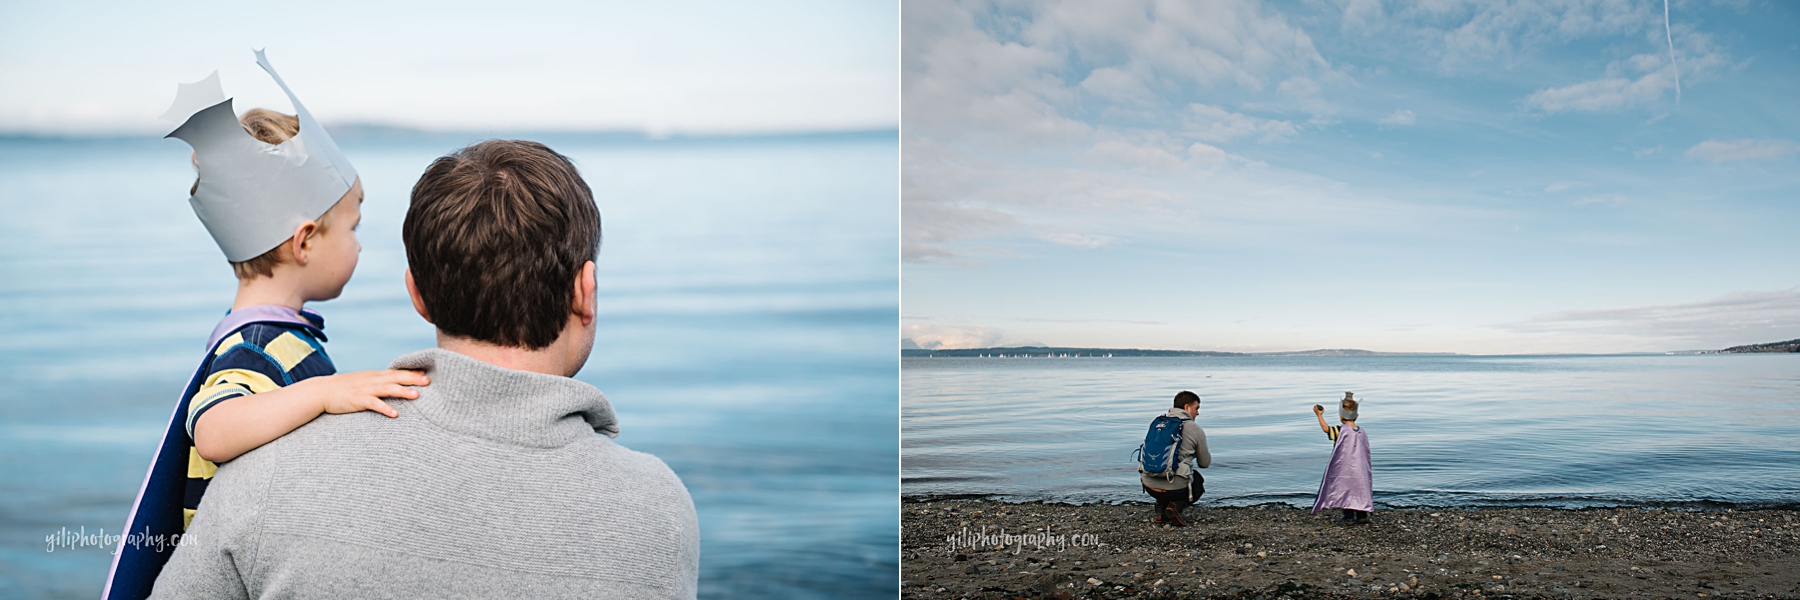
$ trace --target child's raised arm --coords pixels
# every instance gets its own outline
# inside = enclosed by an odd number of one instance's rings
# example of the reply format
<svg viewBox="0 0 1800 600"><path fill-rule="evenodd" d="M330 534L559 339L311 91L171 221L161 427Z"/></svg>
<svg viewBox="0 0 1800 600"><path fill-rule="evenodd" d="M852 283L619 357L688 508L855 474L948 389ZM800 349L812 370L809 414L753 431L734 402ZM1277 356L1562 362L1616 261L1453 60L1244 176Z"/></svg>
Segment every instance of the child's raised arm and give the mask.
<svg viewBox="0 0 1800 600"><path fill-rule="evenodd" d="M323 413L339 414L368 410L381 413L391 418L398 413L380 398L417 399L418 391L405 386L425 386L430 382L423 372L407 370L383 370L354 372L308 378L278 389L229 399L206 410L193 425L194 448L202 458L214 462L228 461L300 427Z"/></svg>
<svg viewBox="0 0 1800 600"><path fill-rule="evenodd" d="M1322 416L1324 409L1322 405L1314 405L1313 411L1320 427L1321 427L1322 431L1328 434L1331 432L1329 428Z"/></svg>

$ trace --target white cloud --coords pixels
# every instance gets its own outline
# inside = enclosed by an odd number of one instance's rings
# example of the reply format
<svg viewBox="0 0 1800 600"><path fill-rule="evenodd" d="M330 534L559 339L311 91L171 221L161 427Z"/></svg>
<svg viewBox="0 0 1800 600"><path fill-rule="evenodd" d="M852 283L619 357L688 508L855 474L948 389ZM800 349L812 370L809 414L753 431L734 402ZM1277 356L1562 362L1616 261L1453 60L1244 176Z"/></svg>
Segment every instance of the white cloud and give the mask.
<svg viewBox="0 0 1800 600"><path fill-rule="evenodd" d="M1187 3L1164 0L1135 0L1099 3L1069 1L1022 4L1003 2L956 2L923 0L903 4L902 105L908 134L1013 148L1088 142L1106 132L1083 119L1087 112L1151 118L1174 111L1196 87L1257 91L1276 86L1286 104L1321 114L1332 109L1318 97L1320 80L1340 81L1305 32L1258 2Z"/></svg>
<svg viewBox="0 0 1800 600"><path fill-rule="evenodd" d="M1532 94L1525 99L1525 104L1551 114L1571 111L1600 112L1644 106L1660 98L1666 90L1673 89L1673 80L1661 73L1651 73L1637 79L1613 78L1584 82L1564 87L1541 90Z"/></svg>
<svg viewBox="0 0 1800 600"><path fill-rule="evenodd" d="M1194 164L1206 167L1215 167L1223 165L1231 156L1221 149L1207 144L1197 142L1188 147L1189 160Z"/></svg>
<svg viewBox="0 0 1800 600"><path fill-rule="evenodd" d="M1110 244L1114 238L1103 235L1094 235L1071 232L1055 232L1053 233L1040 233L1038 237L1055 244L1067 246L1094 249Z"/></svg>
<svg viewBox="0 0 1800 600"><path fill-rule="evenodd" d="M1310 110L1315 118L1332 110L1320 97L1323 83L1341 82L1304 31L1259 2L1188 3L1169 0L1022 3L921 1L902 4L902 105L905 128L902 162L902 257L909 262L967 263L968 255L995 252L980 243L1017 234L1081 248L1108 244L1122 229L1099 229L1097 222L1192 210L1196 186L1226 169L1260 167L1221 148L1229 143L1280 141L1299 134L1299 127L1288 120L1259 117L1207 104L1188 105L1196 90L1218 90L1275 100L1275 111Z"/></svg>
<svg viewBox="0 0 1800 600"><path fill-rule="evenodd" d="M1415 114L1411 110L1404 109L1395 111L1395 112L1379 120L1378 123L1382 125L1393 126L1409 126L1415 124L1416 120Z"/></svg>
<svg viewBox="0 0 1800 600"><path fill-rule="evenodd" d="M1770 139L1748 139L1718 140L1703 141L1686 151L1686 156L1713 162L1768 160L1800 152L1800 145L1788 140Z"/></svg>
<svg viewBox="0 0 1800 600"><path fill-rule="evenodd" d="M1134 104L1149 104L1155 102L1155 93L1148 88L1140 78L1123 69L1115 67L1102 67L1093 70L1078 86L1087 92L1115 102Z"/></svg>
<svg viewBox="0 0 1800 600"><path fill-rule="evenodd" d="M1328 66L1304 30L1289 24L1281 14L1264 10L1259 2L1218 2L1196 3L1167 0L1124 0L1113 2L1066 1L1037 4L1020 36L1040 46L1063 48L1083 62L1104 61L1114 75L1129 76L1144 82L1188 83L1210 85L1230 83L1249 89L1262 89L1275 73L1312 70Z"/></svg>
<svg viewBox="0 0 1800 600"><path fill-rule="evenodd" d="M1196 103L1189 105L1183 115L1185 132L1198 140L1215 143L1221 143L1254 136L1263 142L1275 141L1297 134L1299 129L1288 121L1265 119L1229 111L1216 106Z"/></svg>
<svg viewBox="0 0 1800 600"><path fill-rule="evenodd" d="M1662 152L1665 149L1664 146L1659 144L1659 145L1652 147L1638 149L1633 151L1633 157L1639 159Z"/></svg>
<svg viewBox="0 0 1800 600"><path fill-rule="evenodd" d="M1628 109L1657 106L1666 93L1675 89L1676 68L1657 54L1641 54L1628 59L1609 63L1606 77L1561 87L1543 89L1529 95L1523 101L1524 105L1550 114L1569 112L1610 112ZM1709 35L1695 32L1685 27L1676 27L1680 72L1686 75L1690 84L1730 64L1730 55L1713 43ZM1636 78L1624 76L1627 69L1644 73Z"/></svg>
<svg viewBox="0 0 1800 600"><path fill-rule="evenodd" d="M966 138L982 138L1005 145L1040 143L1082 138L1092 131L1087 124L1063 116L1057 106L1071 103L1076 96L1055 73L1065 65L1065 53L1053 48L998 40L978 27L970 11L950 3L910 2L902 10L902 89L903 121L916 136L951 130Z"/></svg>
<svg viewBox="0 0 1800 600"><path fill-rule="evenodd" d="M1503 329L1526 333L1562 333L1614 335L1639 338L1660 338L1671 344L1694 344L1701 348L1721 348L1735 345L1779 341L1800 337L1800 288L1766 292L1740 292L1705 301L1679 304L1610 308L1565 310L1537 316L1524 322L1501 325ZM1688 349L1692 347L1672 347L1671 349Z"/></svg>
<svg viewBox="0 0 1800 600"><path fill-rule="evenodd" d="M1627 202L1628 198L1622 195L1616 194L1607 195L1603 194L1599 195L1586 196L1573 202L1574 206L1601 205L1620 206Z"/></svg>
<svg viewBox="0 0 1800 600"><path fill-rule="evenodd" d="M1084 158L1095 163L1125 166L1143 172L1167 171L1178 167L1184 163L1181 159L1159 145L1149 144L1136 144L1121 140L1110 140L1096 143L1084 153Z"/></svg>
<svg viewBox="0 0 1800 600"><path fill-rule="evenodd" d="M1545 188L1545 192L1550 193L1556 193L1587 186L1588 184L1582 181L1565 181L1551 184Z"/></svg>
<svg viewBox="0 0 1800 600"><path fill-rule="evenodd" d="M999 347L1010 347L1030 345L1038 345L1034 342L1016 339L1001 330L983 325L942 324L936 323L917 323L904 325L902 331L903 339L910 340L921 348L930 350Z"/></svg>
<svg viewBox="0 0 1800 600"><path fill-rule="evenodd" d="M1437 62L1441 70L1453 71L1469 63L1512 60L1515 54L1586 38L1644 30L1654 23L1660 34L1661 11L1631 0L1519 0L1503 2L1484 0L1440 0L1394 3L1390 9L1379 0L1350 0L1343 3L1341 30L1345 36L1365 39L1378 44L1389 44Z"/></svg>

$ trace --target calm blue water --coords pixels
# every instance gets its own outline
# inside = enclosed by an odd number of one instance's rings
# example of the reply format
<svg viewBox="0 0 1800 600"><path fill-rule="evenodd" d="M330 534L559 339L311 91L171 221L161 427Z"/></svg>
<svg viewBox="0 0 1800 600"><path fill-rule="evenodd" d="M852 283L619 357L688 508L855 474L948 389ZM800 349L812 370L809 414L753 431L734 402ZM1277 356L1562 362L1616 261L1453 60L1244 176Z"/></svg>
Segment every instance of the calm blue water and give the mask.
<svg viewBox="0 0 1800 600"><path fill-rule="evenodd" d="M1278 502L1310 507L1332 447L1311 412L1313 404L1326 405L1328 422L1335 425L1335 402L1350 390L1363 401L1359 422L1370 438L1376 502L1388 506L1462 506L1494 504L1569 506L1709 503L1800 504L1800 355L1754 355L1526 357L1288 357L1009 359L908 358L903 361L902 488L905 495L990 495L1008 499L1095 502L1143 500L1131 453L1141 443L1150 420L1167 410L1176 391L1191 389L1204 398L1199 418L1215 461L1205 473L1208 503L1235 505Z"/></svg>
<svg viewBox="0 0 1800 600"><path fill-rule="evenodd" d="M702 597L891 597L897 585L896 365L897 289L896 138L891 135L755 142L624 144L562 136L549 144L576 160L602 208L605 241L598 263L601 319L595 351L579 378L605 390L620 415L623 445L660 456L681 476L694 498L702 529ZM208 333L233 298L232 273L184 200L193 176L184 143L151 139L77 142L0 141L0 472L0 596L95 597L103 585L111 548L46 549L45 537L61 529L118 532L159 435ZM340 299L311 306L328 317L329 350L341 370L383 368L393 356L433 345L433 329L411 311L401 279L405 263L399 232L410 188L429 161L462 143L364 139L344 144L366 187L360 266Z"/></svg>

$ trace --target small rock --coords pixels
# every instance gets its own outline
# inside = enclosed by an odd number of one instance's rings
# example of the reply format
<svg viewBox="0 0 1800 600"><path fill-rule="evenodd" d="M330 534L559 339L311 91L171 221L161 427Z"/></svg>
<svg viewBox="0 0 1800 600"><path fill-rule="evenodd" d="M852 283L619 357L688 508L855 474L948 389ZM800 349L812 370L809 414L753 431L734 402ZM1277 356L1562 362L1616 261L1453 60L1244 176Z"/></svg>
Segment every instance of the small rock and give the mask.
<svg viewBox="0 0 1800 600"><path fill-rule="evenodd" d="M1357 574L1354 569L1350 569L1346 571L1346 575L1352 578L1356 578Z"/></svg>
<svg viewBox="0 0 1800 600"><path fill-rule="evenodd" d="M1265 551L1260 551L1255 554L1259 557L1264 558L1268 557L1267 556L1267 552Z"/></svg>
<svg viewBox="0 0 1800 600"><path fill-rule="evenodd" d="M1087 581L1090 585L1098 586L1103 584L1102 581L1095 578L1088 578Z"/></svg>

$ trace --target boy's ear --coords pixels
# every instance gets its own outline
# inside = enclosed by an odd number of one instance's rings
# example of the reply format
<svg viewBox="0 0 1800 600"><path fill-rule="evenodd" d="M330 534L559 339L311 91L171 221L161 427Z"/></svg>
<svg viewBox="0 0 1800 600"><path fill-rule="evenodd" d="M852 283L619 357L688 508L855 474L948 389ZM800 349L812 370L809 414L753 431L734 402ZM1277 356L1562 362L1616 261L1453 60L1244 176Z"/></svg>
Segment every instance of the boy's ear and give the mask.
<svg viewBox="0 0 1800 600"><path fill-rule="evenodd" d="M304 222L298 227L290 240L292 257L297 265L304 267L309 261L311 248L310 241L317 233L318 226L315 220L309 220Z"/></svg>
<svg viewBox="0 0 1800 600"><path fill-rule="evenodd" d="M405 272L405 285L408 293L416 312L425 320L429 323L433 323L415 283L413 276L409 267Z"/></svg>

